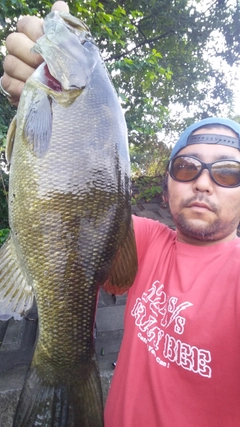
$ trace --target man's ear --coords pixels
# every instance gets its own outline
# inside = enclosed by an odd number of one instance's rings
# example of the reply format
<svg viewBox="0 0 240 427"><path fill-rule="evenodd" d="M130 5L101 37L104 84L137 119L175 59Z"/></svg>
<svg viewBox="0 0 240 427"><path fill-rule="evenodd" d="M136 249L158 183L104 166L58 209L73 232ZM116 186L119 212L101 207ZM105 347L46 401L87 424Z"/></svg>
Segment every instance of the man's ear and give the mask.
<svg viewBox="0 0 240 427"><path fill-rule="evenodd" d="M163 199L164 203L168 203L168 194L166 193L163 194Z"/></svg>
<svg viewBox="0 0 240 427"><path fill-rule="evenodd" d="M166 173L163 180L163 195L162 195L164 203L168 203L168 172L166 172Z"/></svg>

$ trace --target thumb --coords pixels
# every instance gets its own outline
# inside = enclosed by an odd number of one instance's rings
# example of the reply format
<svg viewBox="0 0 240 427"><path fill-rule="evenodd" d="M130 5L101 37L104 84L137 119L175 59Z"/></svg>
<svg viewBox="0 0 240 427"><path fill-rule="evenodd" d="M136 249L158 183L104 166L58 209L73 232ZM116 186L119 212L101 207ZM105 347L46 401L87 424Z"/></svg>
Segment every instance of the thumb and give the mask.
<svg viewBox="0 0 240 427"><path fill-rule="evenodd" d="M55 11L67 12L67 13L69 12L69 8L66 2L59 0L54 3L52 7L52 11L53 11L57 10Z"/></svg>

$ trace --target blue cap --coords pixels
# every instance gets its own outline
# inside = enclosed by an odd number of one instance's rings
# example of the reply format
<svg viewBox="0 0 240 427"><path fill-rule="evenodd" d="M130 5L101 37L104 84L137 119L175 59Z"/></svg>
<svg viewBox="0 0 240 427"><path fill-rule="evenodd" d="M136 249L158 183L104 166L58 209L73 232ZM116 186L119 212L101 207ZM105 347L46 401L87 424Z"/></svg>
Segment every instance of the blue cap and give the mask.
<svg viewBox="0 0 240 427"><path fill-rule="evenodd" d="M201 141L195 141L193 140L189 142L188 140L191 134L198 129L205 125L212 124L222 125L228 127L232 130L237 134L239 138L228 138L237 141L237 146L235 143L234 146L240 150L240 124L230 119L213 117L211 118L207 118L200 121L189 126L181 135L179 139L173 149L171 153L170 158L171 159L182 149L188 145L195 143L219 143L223 145L234 145L230 144L226 144L220 140L218 141L208 141L207 138L203 139L203 137ZM214 137L217 135L213 135Z"/></svg>

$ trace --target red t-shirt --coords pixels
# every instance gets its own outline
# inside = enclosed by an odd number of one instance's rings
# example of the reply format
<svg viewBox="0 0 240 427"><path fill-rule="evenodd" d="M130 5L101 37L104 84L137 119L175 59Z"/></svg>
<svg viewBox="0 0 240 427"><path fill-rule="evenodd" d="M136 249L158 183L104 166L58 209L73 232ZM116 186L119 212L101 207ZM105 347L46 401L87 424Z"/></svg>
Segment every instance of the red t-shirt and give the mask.
<svg viewBox="0 0 240 427"><path fill-rule="evenodd" d="M128 296L125 313L124 336L105 410L105 427L236 427L240 425L240 239L205 247L200 247L178 242L174 231L155 221L134 217L134 227L136 238L139 263L138 274Z"/></svg>

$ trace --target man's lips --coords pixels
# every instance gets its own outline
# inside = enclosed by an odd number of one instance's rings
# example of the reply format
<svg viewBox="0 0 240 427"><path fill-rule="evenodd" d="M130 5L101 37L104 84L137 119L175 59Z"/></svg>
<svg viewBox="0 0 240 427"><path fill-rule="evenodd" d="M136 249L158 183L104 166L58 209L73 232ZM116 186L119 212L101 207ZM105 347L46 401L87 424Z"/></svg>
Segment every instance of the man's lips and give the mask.
<svg viewBox="0 0 240 427"><path fill-rule="evenodd" d="M210 199L204 198L200 199L200 198L193 197L188 199L184 200L180 203L180 210L183 209L187 209L201 213L206 212L212 212L216 214L218 213L218 207L214 202L209 200Z"/></svg>
<svg viewBox="0 0 240 427"><path fill-rule="evenodd" d="M207 210L212 211L211 207L208 204L200 202L193 202L191 203L186 207L191 208L192 208Z"/></svg>

